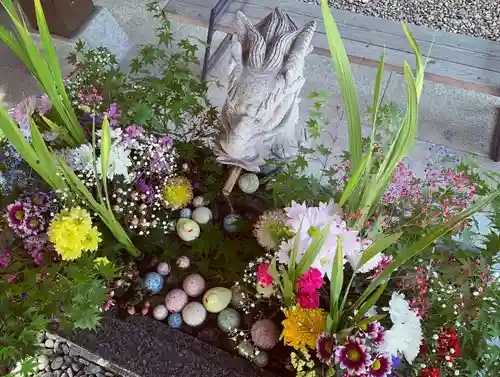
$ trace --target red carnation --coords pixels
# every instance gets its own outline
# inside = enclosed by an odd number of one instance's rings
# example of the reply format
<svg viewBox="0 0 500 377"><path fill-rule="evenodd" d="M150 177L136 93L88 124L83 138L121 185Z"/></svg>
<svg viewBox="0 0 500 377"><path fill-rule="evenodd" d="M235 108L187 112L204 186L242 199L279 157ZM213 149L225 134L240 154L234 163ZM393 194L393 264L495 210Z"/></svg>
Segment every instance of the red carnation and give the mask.
<svg viewBox="0 0 500 377"><path fill-rule="evenodd" d="M439 336L437 344L437 353L442 359L449 355L449 361L452 362L454 361L454 356L459 357L461 354L458 337L454 329L450 328L444 328Z"/></svg>

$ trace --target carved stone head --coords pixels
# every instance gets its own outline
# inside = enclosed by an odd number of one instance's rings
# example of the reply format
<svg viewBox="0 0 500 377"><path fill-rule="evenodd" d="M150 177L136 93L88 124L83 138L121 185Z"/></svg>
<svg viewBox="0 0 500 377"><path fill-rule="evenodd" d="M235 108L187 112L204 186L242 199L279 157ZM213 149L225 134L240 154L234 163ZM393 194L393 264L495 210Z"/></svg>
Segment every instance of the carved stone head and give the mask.
<svg viewBox="0 0 500 377"><path fill-rule="evenodd" d="M304 83L303 72L304 60L311 50L310 44L316 26L314 20L299 29L282 9L278 8L255 26L242 12L237 13L237 31L233 37L231 52L232 56L229 71L228 95L222 110L221 117L223 127L215 151L221 163L236 165L250 171L258 172L265 159L272 157L283 159L293 158L298 144L306 140L303 128L298 125L298 95Z"/></svg>

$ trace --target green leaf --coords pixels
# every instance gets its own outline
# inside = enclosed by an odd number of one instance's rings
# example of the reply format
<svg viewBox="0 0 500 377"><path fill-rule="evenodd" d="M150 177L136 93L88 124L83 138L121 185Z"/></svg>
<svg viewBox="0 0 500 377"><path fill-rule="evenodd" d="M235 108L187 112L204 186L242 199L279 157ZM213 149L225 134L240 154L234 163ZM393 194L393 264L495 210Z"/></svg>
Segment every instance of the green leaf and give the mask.
<svg viewBox="0 0 500 377"><path fill-rule="evenodd" d="M362 155L362 146L361 121L356 90L351 68L347 54L337 27L329 7L327 0L321 0L322 13L331 54L336 73L337 80L342 93L348 124L349 146L349 154L352 171L356 171L361 163Z"/></svg>
<svg viewBox="0 0 500 377"><path fill-rule="evenodd" d="M363 325L372 323L373 322L379 321L385 318L387 316L385 315L375 315L370 317L364 318L358 322L356 324L357 327L363 326Z"/></svg>
<svg viewBox="0 0 500 377"><path fill-rule="evenodd" d="M361 163L349 179L341 197L338 204L341 208L356 189L357 189L367 165L369 161L371 161L373 149L370 149L365 155L362 160Z"/></svg>
<svg viewBox="0 0 500 377"><path fill-rule="evenodd" d="M338 305L343 283L344 276L343 269L343 240L341 235L337 235L337 245L334 262L332 265L332 269L330 285L330 312L334 320L333 325L332 331L336 332L338 323L341 313L339 313L339 309Z"/></svg>
<svg viewBox="0 0 500 377"><path fill-rule="evenodd" d="M296 276L299 277L303 275L309 268L314 261L324 245L327 237L330 231L331 225L329 222L328 224L324 226L320 233L313 236L313 240L302 257L296 269Z"/></svg>
<svg viewBox="0 0 500 377"><path fill-rule="evenodd" d="M360 308L355 315L354 320L356 322L362 319L365 315L377 302L380 297L384 292L387 286L388 282L386 281L385 283L381 284L377 290L366 300Z"/></svg>
<svg viewBox="0 0 500 377"><path fill-rule="evenodd" d="M383 236L375 240L363 253L358 264L358 269L364 265L364 264L370 260L376 255L395 243L401 236L403 232L398 232L385 236Z"/></svg>

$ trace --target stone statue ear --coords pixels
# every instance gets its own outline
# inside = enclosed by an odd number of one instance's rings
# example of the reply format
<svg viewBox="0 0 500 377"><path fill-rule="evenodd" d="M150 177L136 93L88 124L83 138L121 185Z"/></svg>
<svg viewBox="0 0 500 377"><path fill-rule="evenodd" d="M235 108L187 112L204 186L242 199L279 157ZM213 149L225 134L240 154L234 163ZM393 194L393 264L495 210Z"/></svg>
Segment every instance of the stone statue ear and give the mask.
<svg viewBox="0 0 500 377"><path fill-rule="evenodd" d="M291 46L288 52L288 56L287 60L284 64L282 72L284 73L287 82L294 77L297 70L301 69L304 62L304 58L312 51L311 43L316 27L315 21L311 21L298 30Z"/></svg>
<svg viewBox="0 0 500 377"><path fill-rule="evenodd" d="M261 68L265 60L266 48L266 42L258 30L242 12L237 12L236 22L237 28L236 35L242 47L242 53L243 59L249 69L257 70Z"/></svg>

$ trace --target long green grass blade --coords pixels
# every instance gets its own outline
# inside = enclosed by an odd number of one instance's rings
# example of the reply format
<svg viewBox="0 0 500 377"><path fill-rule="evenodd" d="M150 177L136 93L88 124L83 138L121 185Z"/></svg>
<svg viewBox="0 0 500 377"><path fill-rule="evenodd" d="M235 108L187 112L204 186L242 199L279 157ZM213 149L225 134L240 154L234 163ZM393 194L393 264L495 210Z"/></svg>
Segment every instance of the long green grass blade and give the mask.
<svg viewBox="0 0 500 377"><path fill-rule="evenodd" d="M344 277L343 256L343 240L341 234L337 238L337 245L334 262L332 265L332 269L330 283L330 314L333 320L333 325L331 331L335 332L337 331L337 327L341 313L339 313L339 299L341 294Z"/></svg>
<svg viewBox="0 0 500 377"><path fill-rule="evenodd" d="M362 266L376 255L386 249L390 246L402 236L402 232L398 232L389 235L380 237L375 240L373 244L368 247L363 253L358 264L358 268L362 267Z"/></svg>
<svg viewBox="0 0 500 377"><path fill-rule="evenodd" d="M339 32L326 0L321 0L322 12L329 46L338 82L342 95L345 107L348 125L349 145L349 156L351 167L351 171L356 171L361 162L362 156L362 145L361 120L356 90L351 68L347 54Z"/></svg>
<svg viewBox="0 0 500 377"><path fill-rule="evenodd" d="M370 309L371 308L375 305L380 297L384 292L387 286L387 280L385 283L381 284L375 292L371 294L371 295L362 305L356 313L354 319L355 323L361 320Z"/></svg>
<svg viewBox="0 0 500 377"><path fill-rule="evenodd" d="M372 158L372 149L370 149L365 155L362 160L361 163L351 176L348 181L345 187L342 195L338 202L339 207L343 207L346 201L350 198L353 193L359 186L358 186L361 181L366 169L368 163Z"/></svg>
<svg viewBox="0 0 500 377"><path fill-rule="evenodd" d="M372 146L375 141L376 127L378 112L379 107L380 103L380 93L385 63L385 49L381 56L378 67L376 77L374 91L372 107L372 133L371 140Z"/></svg>
<svg viewBox="0 0 500 377"><path fill-rule="evenodd" d="M109 157L111 146L111 133L109 123L107 116L105 116L103 120L102 126L101 141L101 146L100 150L101 156L101 165L102 179L103 189L105 194L106 202L109 210L111 210L108 194L107 185L107 176L109 161Z"/></svg>

